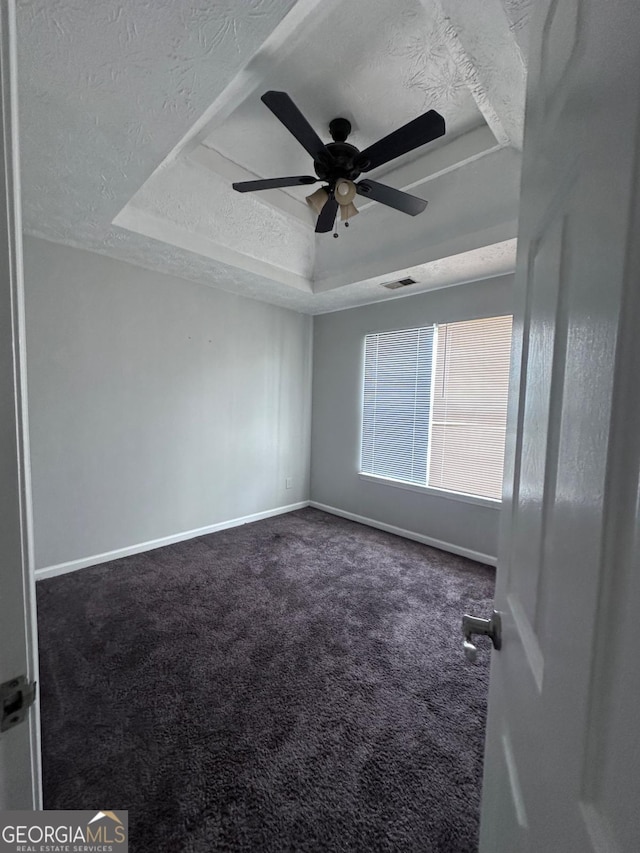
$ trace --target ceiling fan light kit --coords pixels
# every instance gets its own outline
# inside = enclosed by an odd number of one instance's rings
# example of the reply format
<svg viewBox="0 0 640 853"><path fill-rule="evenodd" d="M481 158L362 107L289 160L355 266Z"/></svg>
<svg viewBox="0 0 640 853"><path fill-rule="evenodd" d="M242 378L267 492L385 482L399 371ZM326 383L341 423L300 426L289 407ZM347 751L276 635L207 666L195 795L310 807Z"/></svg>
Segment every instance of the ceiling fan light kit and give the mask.
<svg viewBox="0 0 640 853"><path fill-rule="evenodd" d="M360 175L422 146L445 134L444 118L434 110L430 110L367 148L362 152L346 141L351 131L351 124L346 118L334 118L328 126L333 142L324 144L290 97L285 92L269 91L260 98L311 156L316 176L292 176L233 183L233 188L240 192L247 192L324 182L325 186L308 196L307 203L318 215L315 229L318 234L332 231L339 209L341 220L347 225L350 218L358 213L354 203L355 196L360 195L412 216L422 213L427 204L426 200L369 179L356 182Z"/></svg>

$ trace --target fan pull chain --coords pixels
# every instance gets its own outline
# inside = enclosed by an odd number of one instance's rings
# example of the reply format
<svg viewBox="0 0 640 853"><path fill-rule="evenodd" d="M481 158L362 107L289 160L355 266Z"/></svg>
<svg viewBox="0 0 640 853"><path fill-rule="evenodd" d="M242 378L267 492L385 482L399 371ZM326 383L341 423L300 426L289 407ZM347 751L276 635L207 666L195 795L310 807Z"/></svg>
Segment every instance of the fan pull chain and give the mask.
<svg viewBox="0 0 640 853"><path fill-rule="evenodd" d="M339 233L337 231L333 233L334 238L338 238L339 237ZM344 227L347 228L349 227L349 222L347 221L344 222Z"/></svg>

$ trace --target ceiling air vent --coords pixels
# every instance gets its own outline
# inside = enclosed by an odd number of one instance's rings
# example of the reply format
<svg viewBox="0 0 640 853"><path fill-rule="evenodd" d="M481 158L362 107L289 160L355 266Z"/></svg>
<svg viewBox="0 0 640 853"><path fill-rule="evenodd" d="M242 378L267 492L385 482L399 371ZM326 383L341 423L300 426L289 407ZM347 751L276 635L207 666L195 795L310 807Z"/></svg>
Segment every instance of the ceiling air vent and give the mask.
<svg viewBox="0 0 640 853"><path fill-rule="evenodd" d="M410 278L407 278L392 282L385 283L381 286L391 290L399 289L417 283L414 279Z"/></svg>

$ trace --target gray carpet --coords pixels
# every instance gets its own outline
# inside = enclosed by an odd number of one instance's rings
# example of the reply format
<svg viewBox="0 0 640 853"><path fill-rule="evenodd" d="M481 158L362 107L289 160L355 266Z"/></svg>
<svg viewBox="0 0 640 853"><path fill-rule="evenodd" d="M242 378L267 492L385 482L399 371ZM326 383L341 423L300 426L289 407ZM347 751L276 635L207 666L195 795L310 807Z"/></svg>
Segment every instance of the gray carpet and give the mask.
<svg viewBox="0 0 640 853"><path fill-rule="evenodd" d="M306 509L38 583L45 808L54 809L129 809L132 853L235 851L414 851L425 853L469 853L476 850L489 653L482 654L476 667L464 662L459 621L464 610L490 615L495 575L491 568L311 509Z"/></svg>

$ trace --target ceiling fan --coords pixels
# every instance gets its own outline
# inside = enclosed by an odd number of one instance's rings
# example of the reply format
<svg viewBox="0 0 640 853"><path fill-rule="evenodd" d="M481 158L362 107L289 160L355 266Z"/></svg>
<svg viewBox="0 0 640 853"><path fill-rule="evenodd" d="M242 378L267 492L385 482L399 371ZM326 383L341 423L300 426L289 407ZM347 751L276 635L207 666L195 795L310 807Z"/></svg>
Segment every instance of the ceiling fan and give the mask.
<svg viewBox="0 0 640 853"><path fill-rule="evenodd" d="M346 141L351 131L351 124L346 118L334 118L328 127L333 141L325 145L286 92L268 91L260 97L263 102L311 155L316 176L296 176L256 180L233 183L233 188L239 192L247 192L301 185L310 185L321 181L327 184L307 197L307 201L318 214L315 231L323 234L332 230L339 208L343 222L358 213L353 202L356 194L373 200L415 217L425 209L428 201L367 178L356 183L362 172L367 172L425 144L445 134L445 122L442 116L434 110L430 110L361 151Z"/></svg>

